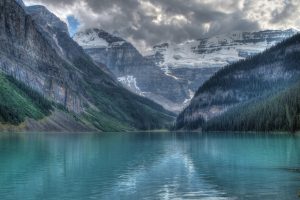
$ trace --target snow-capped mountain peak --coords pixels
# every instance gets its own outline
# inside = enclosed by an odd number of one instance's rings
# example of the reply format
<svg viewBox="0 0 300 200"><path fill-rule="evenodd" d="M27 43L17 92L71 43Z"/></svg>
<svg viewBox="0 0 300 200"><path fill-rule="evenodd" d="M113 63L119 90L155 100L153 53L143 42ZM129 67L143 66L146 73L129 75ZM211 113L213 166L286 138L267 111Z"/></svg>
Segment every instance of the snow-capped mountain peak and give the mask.
<svg viewBox="0 0 300 200"><path fill-rule="evenodd" d="M88 29L84 31L76 33L73 38L78 44L84 48L103 48L107 47L112 44L116 44L120 43L125 42L123 39L114 34L111 34L103 30L95 28L91 29Z"/></svg>
<svg viewBox="0 0 300 200"><path fill-rule="evenodd" d="M294 29L290 29L286 30L270 30L254 32L231 32L233 33L219 35L208 38L202 38L195 40L190 40L179 44L165 43L159 45L155 45L150 53L147 53L151 59L152 59L160 66L164 69L168 67L175 68L197 68L220 67L256 54L297 33L298 31Z"/></svg>

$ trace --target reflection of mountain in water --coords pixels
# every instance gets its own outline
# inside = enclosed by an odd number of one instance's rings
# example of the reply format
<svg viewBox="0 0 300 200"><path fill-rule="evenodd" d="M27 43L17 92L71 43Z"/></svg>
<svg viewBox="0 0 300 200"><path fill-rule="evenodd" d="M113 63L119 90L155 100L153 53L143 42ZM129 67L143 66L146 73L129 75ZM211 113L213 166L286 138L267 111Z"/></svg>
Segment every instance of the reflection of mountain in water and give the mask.
<svg viewBox="0 0 300 200"><path fill-rule="evenodd" d="M194 139L190 141L191 149L189 154L196 168L206 174L210 181L219 186L231 196L248 199L295 199L298 190L299 182L295 182L295 174L289 172L281 169L290 166L300 166L299 147L300 149L300 138L291 137L283 135L271 135L257 134L249 135L245 134L207 135L204 134L201 141ZM283 191L279 192L281 187L289 188L289 191Z"/></svg>
<svg viewBox="0 0 300 200"><path fill-rule="evenodd" d="M13 199L57 199L75 200L92 198L99 199L208 199L295 199L299 184L299 174L285 169L300 166L300 138L281 135L241 135L233 134L219 135L215 134L155 133L149 134L145 133L115 134L66 135L0 135L0 197L8 200Z"/></svg>
<svg viewBox="0 0 300 200"><path fill-rule="evenodd" d="M112 189L107 192L108 195L115 194L114 198L118 198L120 193L130 199L139 199L143 198L148 199L190 199L188 198L197 199L201 199L210 197L210 199L225 199L226 193L218 190L218 187L212 183L206 180L206 175L195 169L193 162L189 157L189 156L182 146L170 146L166 145L165 153L149 166L150 165L142 165L136 169L129 169L126 173L119 177L119 179Z"/></svg>

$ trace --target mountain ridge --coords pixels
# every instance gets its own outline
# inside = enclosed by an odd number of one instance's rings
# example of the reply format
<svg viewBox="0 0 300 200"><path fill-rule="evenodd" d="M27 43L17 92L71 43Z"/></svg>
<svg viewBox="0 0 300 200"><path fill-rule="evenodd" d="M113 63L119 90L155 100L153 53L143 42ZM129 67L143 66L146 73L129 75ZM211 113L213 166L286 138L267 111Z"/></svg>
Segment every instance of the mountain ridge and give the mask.
<svg viewBox="0 0 300 200"><path fill-rule="evenodd" d="M149 98L164 106L166 108L178 112L186 107L199 87L215 73L227 64L232 63L258 53L288 37L298 32L292 29L283 31L277 30L272 30L256 32L236 32L203 39L193 40L180 44L173 45L169 43L165 43L155 46L153 52L145 56L139 53L132 44L120 37L99 29L93 28L78 32L73 38L98 64L107 59L105 63L116 77L118 81L135 93ZM171 78L173 83L177 82L176 90L172 89L168 94L152 89L160 86L160 90L169 90L172 88L164 86L164 82L160 82L159 86L154 84L151 80L156 78L152 77L148 82L146 88L140 87L144 80L138 80L141 74L137 73L141 68L131 68L136 64L136 60L142 66L149 65L146 73L150 74L151 70L156 71L155 73L162 77L162 73L167 77ZM170 93L179 92L180 90L185 93L178 98ZM136 55L134 62L131 55ZM161 72L157 72L158 68ZM128 54L125 52L132 52Z"/></svg>
<svg viewBox="0 0 300 200"><path fill-rule="evenodd" d="M240 104L268 95L273 95L288 88L299 80L300 72L299 64L300 40L300 33L259 54L249 58L227 66L220 70L199 88L189 106L181 113L177 119L176 125L177 129L186 128L196 129L201 127L206 121L210 121L219 116L224 114Z"/></svg>

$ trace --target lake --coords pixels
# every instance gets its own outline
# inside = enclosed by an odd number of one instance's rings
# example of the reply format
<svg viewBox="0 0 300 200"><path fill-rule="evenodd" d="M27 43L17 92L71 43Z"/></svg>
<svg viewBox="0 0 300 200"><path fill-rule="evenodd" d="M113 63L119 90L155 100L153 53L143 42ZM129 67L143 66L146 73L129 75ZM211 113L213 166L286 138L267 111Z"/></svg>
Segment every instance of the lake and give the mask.
<svg viewBox="0 0 300 200"><path fill-rule="evenodd" d="M121 199L210 199L237 199L292 200L297 199L300 191L300 136L273 134L201 133L121 133L75 134L44 134L40 133L24 134L15 134L1 133L0 138L0 200L50 200Z"/></svg>

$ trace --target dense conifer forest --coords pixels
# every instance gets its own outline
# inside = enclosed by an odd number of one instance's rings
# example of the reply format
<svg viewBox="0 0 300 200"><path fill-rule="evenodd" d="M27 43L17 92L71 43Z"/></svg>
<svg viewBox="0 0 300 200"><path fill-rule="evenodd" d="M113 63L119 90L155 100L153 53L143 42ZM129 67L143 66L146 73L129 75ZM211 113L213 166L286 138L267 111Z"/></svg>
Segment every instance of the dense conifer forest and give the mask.
<svg viewBox="0 0 300 200"><path fill-rule="evenodd" d="M270 97L252 101L232 109L220 116L208 121L207 123L203 124L203 129L207 131L275 131L287 131L294 132L300 130L300 83L297 83L296 85L284 91Z"/></svg>
<svg viewBox="0 0 300 200"><path fill-rule="evenodd" d="M49 101L42 96L37 92L28 87L24 84L18 81L10 76L5 76L7 75L0 74L0 123L8 123L12 124L17 125L24 121L26 117L36 119L40 119L50 114L54 104Z"/></svg>

